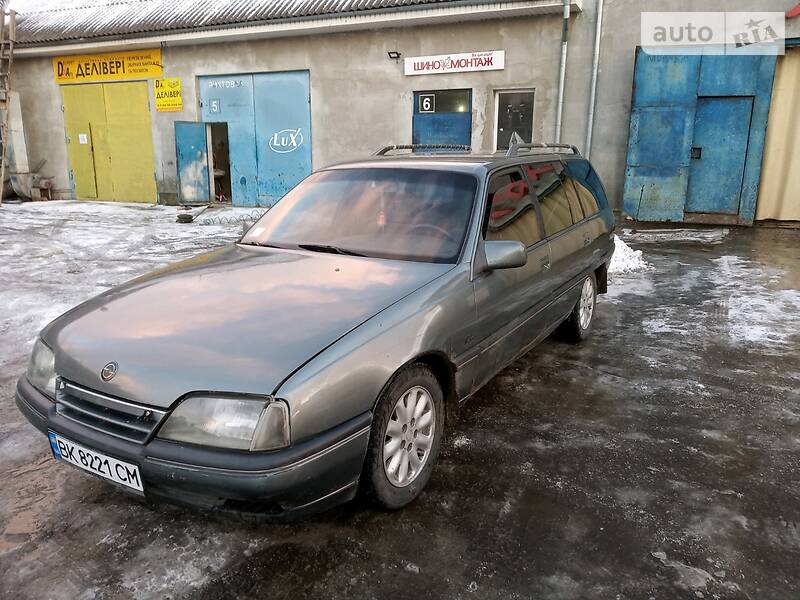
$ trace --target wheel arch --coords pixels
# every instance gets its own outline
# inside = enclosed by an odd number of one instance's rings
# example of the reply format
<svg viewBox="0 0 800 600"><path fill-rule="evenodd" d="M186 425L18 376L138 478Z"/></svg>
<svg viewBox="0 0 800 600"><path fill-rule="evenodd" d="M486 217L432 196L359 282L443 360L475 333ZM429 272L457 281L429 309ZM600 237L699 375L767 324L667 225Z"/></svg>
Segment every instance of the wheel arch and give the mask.
<svg viewBox="0 0 800 600"><path fill-rule="evenodd" d="M416 364L421 364L430 368L442 388L443 397L445 404L445 424L454 422L458 415L458 400L456 392L455 375L456 369L455 365L445 353L440 351L427 351L412 358L398 368L394 372L382 388L373 405L373 412L386 390L401 372L410 366Z"/></svg>

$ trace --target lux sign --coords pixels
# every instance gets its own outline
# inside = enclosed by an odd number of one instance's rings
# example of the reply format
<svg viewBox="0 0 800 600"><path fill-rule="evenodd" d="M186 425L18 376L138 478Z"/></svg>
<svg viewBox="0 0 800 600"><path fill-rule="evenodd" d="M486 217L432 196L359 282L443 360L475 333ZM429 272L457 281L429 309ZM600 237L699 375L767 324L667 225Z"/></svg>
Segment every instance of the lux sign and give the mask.
<svg viewBox="0 0 800 600"><path fill-rule="evenodd" d="M269 140L269 146L272 151L279 153L288 153L294 151L303 143L304 139L300 128L295 129L289 128L273 133Z"/></svg>
<svg viewBox="0 0 800 600"><path fill-rule="evenodd" d="M475 71L504 70L504 50L497 51L487 51L415 57L409 57L405 59L405 75L416 75L429 74L452 73Z"/></svg>

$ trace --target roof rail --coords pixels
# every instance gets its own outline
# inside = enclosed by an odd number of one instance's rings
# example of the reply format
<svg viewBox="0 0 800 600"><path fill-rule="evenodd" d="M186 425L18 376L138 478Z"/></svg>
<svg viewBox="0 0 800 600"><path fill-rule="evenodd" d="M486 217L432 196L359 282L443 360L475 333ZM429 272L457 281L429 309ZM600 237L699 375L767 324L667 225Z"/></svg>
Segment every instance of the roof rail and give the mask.
<svg viewBox="0 0 800 600"><path fill-rule="evenodd" d="M406 145L392 145L386 146L375 152L373 156L383 156L394 150L448 150L470 152L472 147L468 145L450 144L408 144Z"/></svg>
<svg viewBox="0 0 800 600"><path fill-rule="evenodd" d="M571 144L549 143L524 143L521 137L515 132L513 132L511 138L508 149L506 152L506 157L511 158L518 155L519 150L546 149L569 149L576 155L581 155L577 147Z"/></svg>

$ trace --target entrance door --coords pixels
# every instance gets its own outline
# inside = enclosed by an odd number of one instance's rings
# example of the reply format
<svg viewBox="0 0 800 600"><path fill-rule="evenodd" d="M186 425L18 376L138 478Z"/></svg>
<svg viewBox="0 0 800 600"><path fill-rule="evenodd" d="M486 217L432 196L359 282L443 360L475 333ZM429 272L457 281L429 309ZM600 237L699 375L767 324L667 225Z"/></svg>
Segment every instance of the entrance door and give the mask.
<svg viewBox="0 0 800 600"><path fill-rule="evenodd" d="M294 72L253 74L253 85L255 101L255 121L258 173L258 205L263 206L272 206L289 190L311 173L311 130L309 84L309 73L305 71Z"/></svg>
<svg viewBox="0 0 800 600"><path fill-rule="evenodd" d="M208 202L210 198L208 159L206 132L206 123L175 121L176 155L180 202L185 203Z"/></svg>
<svg viewBox="0 0 800 600"><path fill-rule="evenodd" d="M155 183L152 138L148 99L148 86L146 82L68 85L61 88L69 157L75 194L78 199L116 200L138 202L155 202L157 194Z"/></svg>
<svg viewBox="0 0 800 600"><path fill-rule="evenodd" d="M496 126L496 150L504 150L508 148L511 136L515 132L527 143L532 143L534 91L502 91L497 93L496 100L497 119Z"/></svg>
<svg viewBox="0 0 800 600"><path fill-rule="evenodd" d="M460 90L441 90L414 92L414 111L412 125L412 144L448 144L471 145L471 89L462 89Z"/></svg>
<svg viewBox="0 0 800 600"><path fill-rule="evenodd" d="M686 206L686 212L733 214L738 214L749 137L753 97L700 97L697 103Z"/></svg>
<svg viewBox="0 0 800 600"><path fill-rule="evenodd" d="M201 115L203 122L227 122L231 191L233 204L237 206L257 206L257 161L254 108L253 83L253 75L245 75L214 76L200 77Z"/></svg>

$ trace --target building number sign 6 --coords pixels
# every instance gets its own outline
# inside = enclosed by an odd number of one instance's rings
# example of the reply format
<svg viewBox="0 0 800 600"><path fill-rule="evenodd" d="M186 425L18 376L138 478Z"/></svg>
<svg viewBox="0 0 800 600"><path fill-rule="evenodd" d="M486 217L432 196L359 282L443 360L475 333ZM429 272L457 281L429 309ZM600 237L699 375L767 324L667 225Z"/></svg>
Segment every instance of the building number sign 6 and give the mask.
<svg viewBox="0 0 800 600"><path fill-rule="evenodd" d="M435 94L420 94L418 97L418 101L419 105L418 110L419 113L435 113Z"/></svg>

